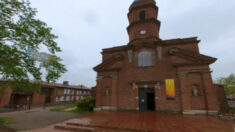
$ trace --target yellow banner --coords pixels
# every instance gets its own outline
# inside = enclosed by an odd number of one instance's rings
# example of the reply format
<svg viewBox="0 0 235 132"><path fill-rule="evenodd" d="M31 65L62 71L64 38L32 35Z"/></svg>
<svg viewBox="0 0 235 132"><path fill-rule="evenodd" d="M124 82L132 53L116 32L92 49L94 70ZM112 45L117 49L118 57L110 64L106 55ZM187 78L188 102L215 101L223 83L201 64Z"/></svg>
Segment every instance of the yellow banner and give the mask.
<svg viewBox="0 0 235 132"><path fill-rule="evenodd" d="M167 79L165 80L166 88L166 94L168 98L175 98L175 88L174 79Z"/></svg>

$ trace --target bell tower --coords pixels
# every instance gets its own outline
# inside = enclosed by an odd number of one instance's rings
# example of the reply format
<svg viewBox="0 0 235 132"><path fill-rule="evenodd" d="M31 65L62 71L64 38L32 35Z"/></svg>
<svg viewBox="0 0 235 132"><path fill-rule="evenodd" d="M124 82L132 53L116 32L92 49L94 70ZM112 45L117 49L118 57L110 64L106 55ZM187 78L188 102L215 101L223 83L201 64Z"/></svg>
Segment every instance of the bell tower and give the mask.
<svg viewBox="0 0 235 132"><path fill-rule="evenodd" d="M135 0L131 6L130 5L128 16L129 21L129 25L127 28L128 33L130 42L134 40L142 38L154 40L159 40L160 21L157 20L158 16L158 8L156 5L156 4L155 0Z"/></svg>

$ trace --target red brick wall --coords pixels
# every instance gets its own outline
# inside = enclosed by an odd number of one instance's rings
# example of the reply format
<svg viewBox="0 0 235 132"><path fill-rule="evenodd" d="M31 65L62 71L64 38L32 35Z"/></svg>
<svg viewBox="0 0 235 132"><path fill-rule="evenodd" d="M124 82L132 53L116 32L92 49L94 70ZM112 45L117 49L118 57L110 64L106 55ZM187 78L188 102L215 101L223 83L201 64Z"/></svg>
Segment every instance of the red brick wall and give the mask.
<svg viewBox="0 0 235 132"><path fill-rule="evenodd" d="M12 90L11 88L6 88L4 94L0 94L0 107L3 107L8 105L10 101Z"/></svg>
<svg viewBox="0 0 235 132"><path fill-rule="evenodd" d="M219 105L219 108L221 112L227 112L229 107L228 104L226 97L225 90L224 91L224 86L222 85L215 84L214 86L216 90L217 97Z"/></svg>
<svg viewBox="0 0 235 132"><path fill-rule="evenodd" d="M91 90L80 89L66 88L55 88L52 93L51 102L52 103L69 103L78 101L76 99L76 98L78 95L80 100L82 98L80 97L85 97L90 96L91 92ZM74 90L74 93L72 94L64 94L64 90L67 89ZM90 92L89 96L87 93L86 95L82 94L78 94L77 91L82 91L83 94L83 91L87 91L87 92L89 91ZM56 101L56 97L60 97L58 98L62 97L63 95L65 99L64 101ZM66 97L69 96L70 98L73 97L73 100L67 101L66 102Z"/></svg>
<svg viewBox="0 0 235 132"><path fill-rule="evenodd" d="M32 105L37 105L44 104L46 96L37 92L34 92L33 96L32 97Z"/></svg>
<svg viewBox="0 0 235 132"><path fill-rule="evenodd" d="M137 2L130 7L128 16L130 24L128 31L130 39L130 43L126 47L122 46L119 50L111 50L114 49L118 49L118 47L110 49L103 50L102 54L103 56L103 62L114 55L121 54L124 58L123 60L108 66L104 66L107 71L99 71L96 90L96 106L112 106L123 109L138 109L138 88L142 88L146 87L151 88L155 88L156 104L156 110L206 110L215 111L218 109L215 92L211 78L210 69L208 64L202 64L197 66L187 65L179 67L174 66L173 64L180 63L196 63L190 58L186 58L169 55L169 50L173 48L178 48L193 52L196 56L200 54L198 46L199 41L195 38L186 39L164 40L158 41L158 32L160 27L158 22L156 19L158 15L158 9L152 0L145 0L147 1ZM137 67L137 54L141 49L145 49L152 51L154 59L154 65L150 67ZM165 79L174 79L176 96L174 100L169 100L166 96ZM133 82L144 81L152 81L152 80L160 82L160 89L155 87L155 83L147 84L149 83L139 84L137 89L133 88ZM196 97L192 95L192 85L197 85L200 95ZM139 11L146 11L146 20L139 20ZM162 47L162 60L158 59L157 47ZM132 50L132 62L129 62L128 54L128 50ZM138 32L143 29L147 30L147 34L142 35ZM110 95L106 97L105 93L106 89L110 89ZM120 71L110 71L111 68L114 69L120 68ZM150 37L155 36L155 41ZM154 18L154 20L147 20L149 18Z"/></svg>
<svg viewBox="0 0 235 132"><path fill-rule="evenodd" d="M104 52L103 55L104 60L116 54L122 54L125 58L124 60L108 67L111 67L109 68L122 67L122 70L118 72L98 72L98 76L109 77L109 79L98 80L100 84L97 89L100 89L101 94L97 94L102 96L101 102L102 106L111 106L110 101L110 97L104 97L105 87L109 87L111 89L112 84L112 80L111 76L118 76L117 83L117 108L128 108L135 109L139 106L135 104L139 102L138 101L137 96L130 82L141 80L154 80L161 81L161 89L156 89L155 94L159 99L156 104L156 110L163 110L167 109L174 110L183 110L181 109L190 110L207 110L207 101L210 106L210 110L216 110L217 108L216 103L213 97L216 97L213 92L209 90L210 96L212 96L207 98L205 97L207 89L206 91L205 87L209 87L212 85L211 76L201 74L204 72L209 73L210 69L208 65L196 66L188 66L177 68L172 66L172 63L187 62L186 60L178 57L170 56L169 53L170 48L176 47L199 53L198 48L198 44L192 43L187 44L182 44L163 46L162 59L160 62L157 58L157 54L156 49L157 45L153 48L150 49L154 51L156 64L155 66L142 68L136 66L135 54L140 50L133 50L133 54L132 63L128 63L128 56L127 51L109 52L108 53ZM175 79L176 96L176 100L170 100L166 99L165 87L164 83L165 79ZM186 79L182 81L185 83L185 87L187 90L185 98L182 94L180 78L177 74L182 72L186 72ZM191 89L192 85L198 85L200 92L200 97L193 97ZM182 101L186 102L186 108L182 107ZM146 48L145 46L141 49ZM99 91L96 92L99 93Z"/></svg>
<svg viewBox="0 0 235 132"><path fill-rule="evenodd" d="M140 5L144 4L142 3L147 4L151 4L155 5L155 3L151 1L146 1L144 2L143 2L139 4L135 3L134 5L130 7L130 14L128 16L129 22L131 23L139 20L139 12L141 11L145 11L146 13L146 19L153 18L157 18L158 14L158 9L157 12L155 8L151 6L147 8L142 6L142 8L135 8L138 7Z"/></svg>
<svg viewBox="0 0 235 132"><path fill-rule="evenodd" d="M13 103L21 105L26 105L27 103L27 98L29 98L27 97L32 98L32 96L24 95L16 95L14 98L15 102Z"/></svg>
<svg viewBox="0 0 235 132"><path fill-rule="evenodd" d="M205 98L204 88L202 83L201 74L199 73L190 73L188 76L188 83L191 93L189 93L191 97L191 109L196 110L204 110L206 109ZM192 93L192 86L195 85L198 87L199 92L199 96L193 96Z"/></svg>
<svg viewBox="0 0 235 132"><path fill-rule="evenodd" d="M158 9L155 5L155 2L151 1L142 1L141 4L137 3L134 4L130 7L130 11L128 15L130 25L128 28L129 40L131 41L138 38L153 37L157 38L158 41L159 35L160 22L159 22L156 20L158 16ZM139 16L139 14L141 11L145 11L146 17L145 17L147 21L140 21ZM146 30L146 34L142 35L140 33L141 30Z"/></svg>
<svg viewBox="0 0 235 132"><path fill-rule="evenodd" d="M76 100L76 96L80 96L86 97L91 95L85 94L87 95L81 94L83 95L77 95L77 89L69 88L72 90L74 90L74 94L65 95L64 93L64 89L66 88L52 88L52 91L50 96L51 98L51 102L49 102L53 104L58 103L62 103L75 102ZM11 88L7 88L6 90L5 88L5 94L0 94L0 107L8 106L11 98L12 90ZM37 93L39 92L34 92L32 96L30 96L31 98L31 104L34 105L39 105L44 103L46 98L47 97L43 94ZM18 104L27 104L27 96L21 95L16 95L15 98L15 103ZM63 96L66 98L66 96L74 97L72 101L62 101L64 102L57 101L56 103L56 97L60 97ZM91 92L91 90L81 89L83 91L87 91ZM66 89L68 89L67 87Z"/></svg>

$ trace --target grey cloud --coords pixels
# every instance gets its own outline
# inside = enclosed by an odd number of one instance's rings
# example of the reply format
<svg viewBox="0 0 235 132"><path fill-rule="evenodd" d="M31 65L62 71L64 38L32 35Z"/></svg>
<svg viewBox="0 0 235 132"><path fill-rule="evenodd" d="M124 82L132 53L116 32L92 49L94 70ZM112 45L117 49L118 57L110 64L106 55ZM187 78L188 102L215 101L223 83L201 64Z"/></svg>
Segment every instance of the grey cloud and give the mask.
<svg viewBox="0 0 235 132"><path fill-rule="evenodd" d="M37 17L44 21L53 28L53 32L60 37L57 41L63 52L58 54L64 59L63 63L68 67L68 72L61 77L59 81L69 80L71 84L83 84L89 86L94 86L96 83L96 74L92 68L101 62L101 53L102 48L106 48L121 45L128 43L128 37L126 29L129 23L127 17L128 9L133 0L80 0L30 0L33 6L39 10ZM233 50L235 45L235 41L234 36L235 28L234 24L235 20L234 14L235 10L235 0L228 0L224 1L218 0L157 0L157 4L159 7L159 20L162 22L160 35L162 39L183 38L187 37L198 36L201 41L200 46L201 53L219 58L217 62L211 66L214 78L227 75L235 71L233 66L235 65L234 58L235 54Z"/></svg>

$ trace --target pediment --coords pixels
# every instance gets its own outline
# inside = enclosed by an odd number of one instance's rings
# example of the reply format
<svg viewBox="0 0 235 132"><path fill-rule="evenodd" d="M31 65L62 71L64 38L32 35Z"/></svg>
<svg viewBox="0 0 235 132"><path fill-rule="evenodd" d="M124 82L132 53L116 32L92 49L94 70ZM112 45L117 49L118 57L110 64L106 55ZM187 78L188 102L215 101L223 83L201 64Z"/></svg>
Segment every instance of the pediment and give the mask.
<svg viewBox="0 0 235 132"><path fill-rule="evenodd" d="M172 64L175 66L181 66L198 65L206 65L204 64L208 65L214 63L217 59L212 57L201 54L195 53L191 51L178 48L173 48L169 50L169 54L176 57L180 58L183 61L179 62L176 62Z"/></svg>
<svg viewBox="0 0 235 132"><path fill-rule="evenodd" d="M113 55L113 56L105 60L100 64L93 68L95 71L116 71L121 69L121 62L124 58L125 57L121 54L116 54L118 55Z"/></svg>

